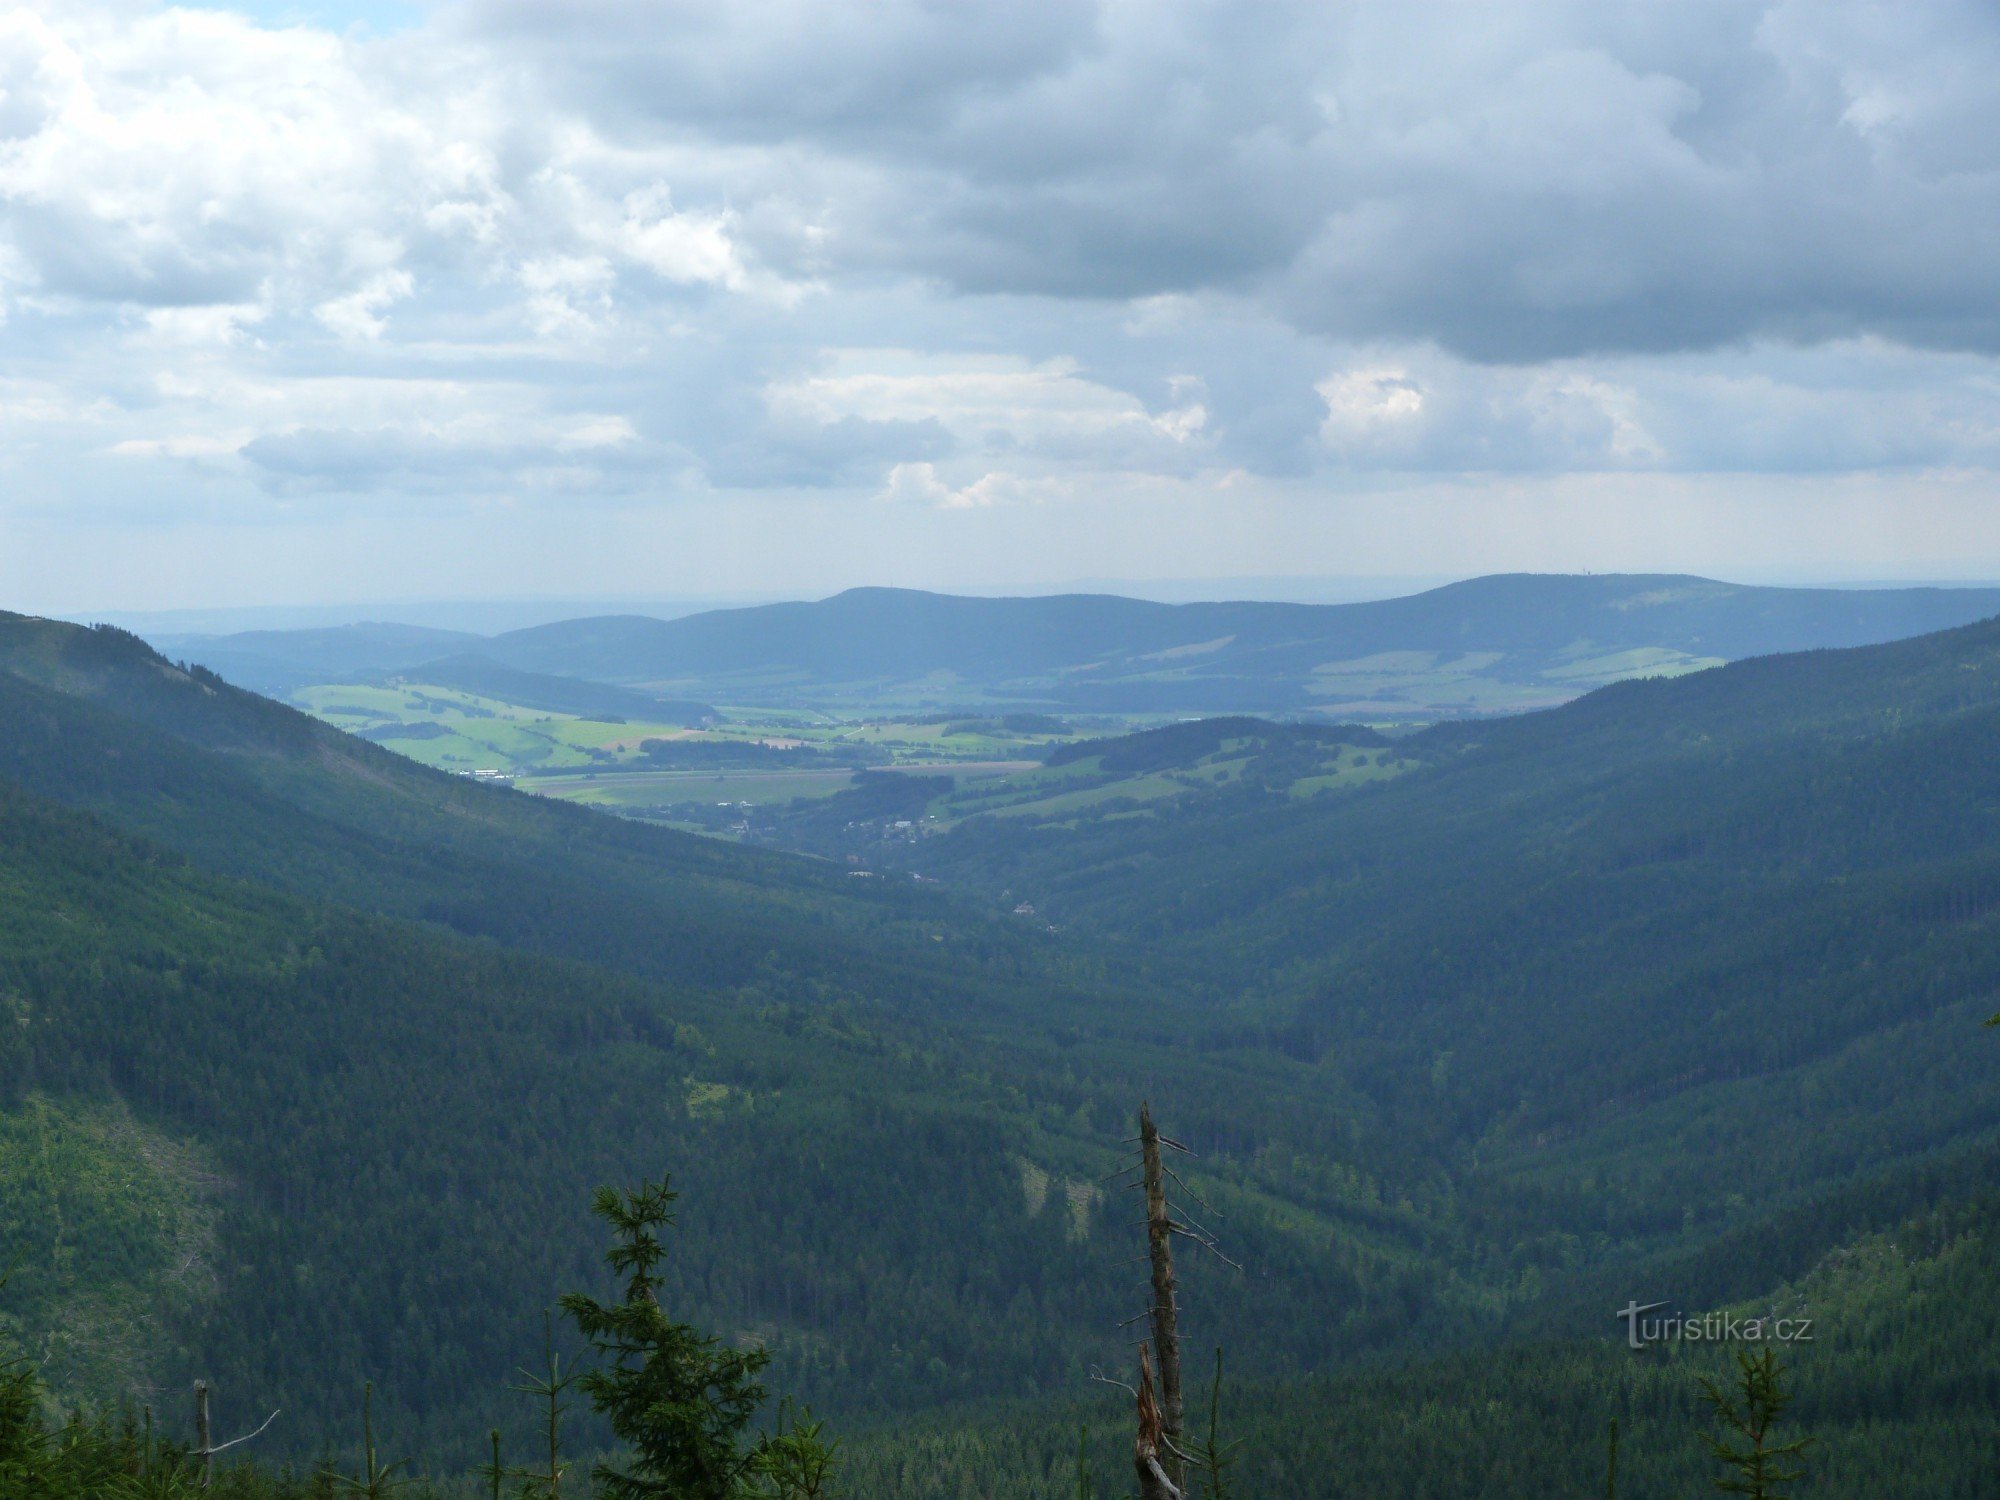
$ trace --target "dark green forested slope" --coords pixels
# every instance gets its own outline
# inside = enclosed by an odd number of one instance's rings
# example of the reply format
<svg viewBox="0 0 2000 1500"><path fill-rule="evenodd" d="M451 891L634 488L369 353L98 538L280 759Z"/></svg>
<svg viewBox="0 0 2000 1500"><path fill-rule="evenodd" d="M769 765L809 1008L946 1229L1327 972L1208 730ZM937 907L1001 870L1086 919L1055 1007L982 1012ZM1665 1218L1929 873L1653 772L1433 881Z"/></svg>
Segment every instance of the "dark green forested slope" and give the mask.
<svg viewBox="0 0 2000 1500"><path fill-rule="evenodd" d="M1524 1341L1392 1368L1284 1383L1239 1375L1224 1382L1221 1433L1241 1445L1230 1473L1231 1493L1260 1500L1307 1495L1332 1500L1484 1500L1488 1498L1604 1495L1609 1422L1619 1421L1619 1495L1688 1496L1711 1492L1718 1469L1699 1439L1716 1428L1699 1397L1697 1375L1727 1377L1729 1354L1715 1345L1672 1343L1634 1353L1616 1336L1563 1341ZM1805 1500L1972 1500L1993 1494L2000 1453L2000 1179L1990 1158L1955 1181L1964 1196L1832 1246L1799 1273L1767 1272L1752 1299L1692 1305L1811 1322L1811 1340L1783 1346L1797 1400L1778 1436L1810 1435L1805 1482L1784 1491ZM1129 1492L1130 1403L1112 1398L996 1411L970 1421L924 1421L902 1434L864 1436L849 1455L856 1493L887 1500L966 1494L1061 1500L1075 1496L1079 1428L1088 1433L1085 1461L1102 1496ZM1598 1310L1602 1321L1635 1290L1645 1295L1657 1283L1637 1282ZM1190 1409L1205 1424L1208 1387Z"/></svg>
<svg viewBox="0 0 2000 1500"><path fill-rule="evenodd" d="M595 1235L582 1210L592 1185L672 1167L689 1201L675 1286L682 1309L709 1325L772 1345L782 1385L849 1416L1060 1387L1113 1350L1129 1298L1114 1265L1127 1214L1095 1185L1122 1132L1126 1082L1085 1052L1066 1065L915 1030L866 1009L670 989L217 880L76 814L0 786L0 989L14 1021L0 1030L0 1123L34 1152L80 1134L105 1113L134 1117L126 1156L108 1139L93 1158L132 1181L120 1198L91 1178L8 1184L21 1262L0 1301L35 1348L110 1279L159 1284L147 1319L99 1319L109 1350L55 1361L57 1380L123 1361L125 1387L208 1375L241 1400L270 1401L293 1413L277 1445L298 1452L343 1423L350 1392L376 1378L388 1432L438 1459L466 1453L505 1400L501 1388L555 1290L595 1283ZM1276 1173L1235 1170L1209 1183L1259 1267L1258 1285L1218 1280L1207 1316L1231 1322L1284 1368L1312 1368L1341 1331L1359 1348L1398 1335L1393 1316L1444 1280L1415 1214L1353 1209L1310 1185L1280 1201ZM1299 1093L1278 1066L1180 1068L1189 1119L1220 1120L1298 1154L1345 1135L1339 1115ZM1300 1328L1265 1296L1326 1309L1327 1326ZM1130 1056L1142 1073L1171 1066L1141 1045ZM161 1152L184 1153L192 1170L157 1169ZM164 1199L149 1240L139 1204ZM123 1226L102 1237L79 1229L94 1219Z"/></svg>
<svg viewBox="0 0 2000 1500"><path fill-rule="evenodd" d="M1967 1038L2000 997L2000 626L1987 624L1889 646L1750 661L1675 681L1621 684L1560 710L1495 724L1445 727L1397 742L1398 755L1428 764L1383 785L1300 803L1247 785L1161 805L1151 815L1074 819L1059 828L979 818L907 855L947 880L1032 904L1148 982L1209 993L1213 1008L1196 1044L1270 1048L1340 1078L1369 1101L1394 1147L1455 1163L1452 1218L1542 1269L1724 1228L1764 1201L1785 1201L2000 1128L2000 1078Z"/></svg>
<svg viewBox="0 0 2000 1500"><path fill-rule="evenodd" d="M1252 785L1065 827L974 820L912 856L971 898L1029 898L1065 930L1034 933L933 887L850 881L834 867L686 839L434 775L150 655L125 636L9 619L0 654L0 960L1 1145L73 1163L81 1185L26 1167L0 1175L32 1253L0 1304L27 1336L107 1283L154 1287L153 1308L95 1307L89 1348L56 1350L82 1380L118 1358L172 1385L195 1371L292 1409L295 1453L342 1416L337 1392L373 1375L398 1442L443 1455L475 1444L550 1292L592 1278L587 1185L671 1166L688 1195L678 1295L698 1322L773 1345L778 1381L850 1420L1084 1389L1088 1365L1122 1359L1119 1320L1139 1310L1129 1212L1097 1190L1143 1093L1203 1155L1194 1177L1245 1272L1190 1266L1191 1340L1222 1340L1267 1389L1263 1494L1298 1493L1307 1437L1347 1445L1365 1429L1463 1479L1482 1442L1518 1477L1530 1405L1586 1433L1609 1398L1603 1350L1562 1346L1400 1375L1354 1367L1521 1333L1569 1337L1630 1295L1746 1301L1934 1220L1958 1226L1907 1253L1946 1279L1979 1267L2000 1117L2000 1068L1977 1022L2000 1005L2000 629L1982 626L1890 647L1769 660L1602 692L1560 712L1399 740L1411 770L1375 788L1278 803ZM1915 1360L1965 1361L1943 1317L1858 1348L1846 1414L1873 1412ZM937 1439L1047 1470L1062 1412ZM1666 1454L1668 1395L1640 1395L1634 1452ZM1897 1442L1971 1399L1925 1387ZM1544 1493L1511 1476L1468 1488L1352 1493ZM1435 1419L1414 1417L1409 1380L1439 1382ZM939 1467L919 1444L879 1460ZM1936 1470L1969 1483L1971 1447Z"/></svg>
<svg viewBox="0 0 2000 1500"><path fill-rule="evenodd" d="M914 889L860 889L831 866L770 857L437 773L200 672L182 672L124 633L0 615L0 773L43 795L96 810L214 870L369 909L425 919L474 936L685 981L743 984L774 972L852 980L873 997L927 1000L948 989L962 964L1019 965L1020 939L994 923L950 925L951 957L933 953L943 903Z"/></svg>

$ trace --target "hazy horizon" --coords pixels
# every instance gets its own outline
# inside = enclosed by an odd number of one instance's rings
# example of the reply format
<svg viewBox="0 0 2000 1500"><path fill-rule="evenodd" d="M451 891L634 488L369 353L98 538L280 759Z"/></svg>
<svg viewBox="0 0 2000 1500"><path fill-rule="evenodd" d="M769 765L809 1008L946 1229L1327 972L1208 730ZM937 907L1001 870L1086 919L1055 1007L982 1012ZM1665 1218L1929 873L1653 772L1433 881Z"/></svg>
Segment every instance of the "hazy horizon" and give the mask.
<svg viewBox="0 0 2000 1500"><path fill-rule="evenodd" d="M850 588L878 586L859 582L821 592L725 595L702 598L616 595L549 598L417 598L182 608L169 610L77 609L47 611L50 617L84 623L105 623L160 636L222 635L246 631L309 629L367 623L392 623L486 635L569 619L619 614L671 619L711 610L826 598ZM1321 604L1355 603L1402 597L1485 574L1428 576L1334 576L1149 579L1081 578L976 589L937 589L925 591L979 597L1042 597L1065 594L1107 594L1171 604L1234 600ZM1749 586L1860 589L1997 587L2000 579L1738 576L1696 575Z"/></svg>

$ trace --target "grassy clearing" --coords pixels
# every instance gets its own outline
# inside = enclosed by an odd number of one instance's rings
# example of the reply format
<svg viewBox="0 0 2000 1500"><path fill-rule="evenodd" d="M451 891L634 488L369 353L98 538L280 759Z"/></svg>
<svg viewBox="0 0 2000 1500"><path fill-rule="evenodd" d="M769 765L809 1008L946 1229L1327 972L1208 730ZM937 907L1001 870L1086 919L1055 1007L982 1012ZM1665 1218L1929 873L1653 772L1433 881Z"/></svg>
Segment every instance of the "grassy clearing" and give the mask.
<svg viewBox="0 0 2000 1500"><path fill-rule="evenodd" d="M1054 767L1040 766L1025 769L998 782L961 788L931 804L942 829L979 816L1040 819L1062 824L1083 817L1150 816L1152 806L1185 795L1225 790L1245 782L1300 798L1388 779L1406 771L1410 765L1385 748L1332 745L1305 763L1273 764L1259 740L1230 739L1212 753L1183 765L1106 779L1103 757L1093 756Z"/></svg>
<svg viewBox="0 0 2000 1500"><path fill-rule="evenodd" d="M1459 654L1424 651L1388 651L1360 658L1323 663L1313 668L1307 689L1328 713L1365 720L1376 716L1514 712L1552 706L1580 692L1630 677L1684 674L1720 664L1719 659L1693 656L1660 647L1604 653L1588 642L1578 642L1555 665L1497 675L1507 658L1503 652L1484 651Z"/></svg>
<svg viewBox="0 0 2000 1500"><path fill-rule="evenodd" d="M33 1350L58 1395L100 1399L141 1389L164 1348L166 1317L215 1294L215 1178L191 1148L138 1123L120 1104L58 1103L31 1093L16 1107L0 1110L0 1212L11 1270L0 1290L0 1325L13 1345Z"/></svg>
<svg viewBox="0 0 2000 1500"><path fill-rule="evenodd" d="M1166 772L1127 778L1097 786L992 808L992 815L1002 817L1064 817L1122 799L1147 802L1180 796L1191 790L1191 779Z"/></svg>
<svg viewBox="0 0 2000 1500"><path fill-rule="evenodd" d="M357 684L332 684L300 689L292 695L296 704L317 716L345 726L383 722L447 722L459 719L503 719L523 721L548 717L545 711L535 710L451 688L411 683L388 686Z"/></svg>
<svg viewBox="0 0 2000 1500"><path fill-rule="evenodd" d="M855 772L847 767L822 771L619 771L596 776L524 777L515 782L518 788L541 795L617 810L641 807L669 807L692 802L773 805L802 798L828 796L852 786Z"/></svg>
<svg viewBox="0 0 2000 1500"><path fill-rule="evenodd" d="M1350 756L1345 763L1316 775L1300 778L1288 788L1289 795L1295 798L1309 797L1325 791L1350 789L1363 784L1391 779L1409 768L1409 763L1370 755L1365 760Z"/></svg>
<svg viewBox="0 0 2000 1500"><path fill-rule="evenodd" d="M1477 674L1442 671L1409 674L1332 674L1315 677L1307 687L1319 702L1317 711L1343 718L1364 720L1402 716L1432 717L1439 712L1500 712L1547 706L1563 701L1572 694L1556 690L1555 685L1523 684Z"/></svg>
<svg viewBox="0 0 2000 1500"><path fill-rule="evenodd" d="M1017 723L1010 727L997 712L840 714L820 710L719 706L720 721L702 728L552 713L419 683L389 685L329 684L301 690L297 701L323 718L440 770L509 773L521 790L728 837L757 837L788 804L815 802L854 787L857 768L837 758L860 749L890 758L870 770L951 777L951 790L898 817L940 832L979 815L1057 824L1103 817L1150 816L1154 807L1194 793L1224 792L1247 779L1299 799L1389 778L1404 768L1387 755L1331 746L1317 761L1276 770L1257 741L1230 741L1197 762L1108 779L1100 756L1049 767L1040 760L1052 744L1156 725L1158 715L1072 725ZM1395 652L1319 667L1315 687L1326 694L1394 693L1420 675L1432 699L1449 683L1470 711L1516 707L1539 690L1481 676L1499 657L1483 652L1445 660L1440 652ZM828 756L827 765L663 765L640 748L648 740ZM1650 660L1608 663L1592 658L1564 670L1660 665Z"/></svg>
<svg viewBox="0 0 2000 1500"><path fill-rule="evenodd" d="M1592 686L1636 676L1678 676L1724 664L1722 658L1698 657L1666 648L1639 648L1589 657L1545 670L1541 675L1551 680Z"/></svg>

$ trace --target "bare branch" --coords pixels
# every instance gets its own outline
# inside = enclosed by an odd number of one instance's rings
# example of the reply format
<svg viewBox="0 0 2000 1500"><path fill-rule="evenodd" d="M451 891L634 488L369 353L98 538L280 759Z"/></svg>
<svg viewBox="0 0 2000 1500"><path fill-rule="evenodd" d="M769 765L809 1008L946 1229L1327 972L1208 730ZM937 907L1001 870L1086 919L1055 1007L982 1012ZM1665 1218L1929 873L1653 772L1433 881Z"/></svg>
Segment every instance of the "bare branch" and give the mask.
<svg viewBox="0 0 2000 1500"><path fill-rule="evenodd" d="M1097 1367L1093 1366L1089 1373L1089 1377L1092 1381L1117 1387L1131 1395L1136 1396L1136 1389L1132 1386L1110 1377L1104 1376Z"/></svg>
<svg viewBox="0 0 2000 1500"><path fill-rule="evenodd" d="M1209 1204L1173 1169L1163 1163L1163 1169L1184 1191L1207 1211L1219 1218L1227 1217Z"/></svg>
<svg viewBox="0 0 2000 1500"><path fill-rule="evenodd" d="M230 1441L203 1449L195 1456L206 1457L221 1452L259 1436L270 1426L280 1412L275 1408L273 1413L255 1430Z"/></svg>
<svg viewBox="0 0 2000 1500"><path fill-rule="evenodd" d="M1227 1265L1241 1272L1242 1266L1226 1255L1213 1241L1206 1237L1176 1226L1174 1232L1188 1239Z"/></svg>
<svg viewBox="0 0 2000 1500"><path fill-rule="evenodd" d="M1205 1234L1213 1234L1210 1230L1186 1210L1184 1206L1170 1200L1169 1205L1170 1210L1177 1210L1187 1225ZM1177 1224L1181 1221L1170 1221Z"/></svg>

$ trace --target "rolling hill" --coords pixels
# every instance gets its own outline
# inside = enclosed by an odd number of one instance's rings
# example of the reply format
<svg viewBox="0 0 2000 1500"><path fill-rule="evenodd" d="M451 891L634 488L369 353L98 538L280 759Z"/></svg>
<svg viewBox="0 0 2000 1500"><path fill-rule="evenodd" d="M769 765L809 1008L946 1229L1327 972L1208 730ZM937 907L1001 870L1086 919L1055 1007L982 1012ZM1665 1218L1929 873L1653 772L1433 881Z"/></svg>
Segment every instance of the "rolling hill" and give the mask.
<svg viewBox="0 0 2000 1500"><path fill-rule="evenodd" d="M498 637L484 649L498 660L537 670L760 699L808 692L1009 698L1107 712L1314 709L1343 714L1417 707L1476 709L1553 703L1606 681L1643 672L1671 672L1754 655L1888 640L2000 613L2000 590L1837 591L1746 588L1691 577L1507 575L1476 579L1401 599L1342 605L1235 603L1168 605L1104 596L984 599L862 588L819 602L713 612L664 623L632 618L559 623Z"/></svg>
<svg viewBox="0 0 2000 1500"><path fill-rule="evenodd" d="M382 622L327 627L239 632L221 636L162 634L157 643L170 654L182 658L192 650L203 663L238 685L263 693L282 694L307 683L374 677L422 661L468 651L484 638L468 632Z"/></svg>
<svg viewBox="0 0 2000 1500"><path fill-rule="evenodd" d="M1851 590L1750 587L1679 575L1494 575L1390 600L1333 606L1251 602L1170 605L1104 595L980 599L883 588L854 589L825 600L712 611L672 620L622 616L562 621L456 646L520 671L618 684L675 697L744 704L1006 703L1105 713L1320 712L1343 717L1424 717L1548 706L1615 679L1684 671L1761 654L1878 643L2000 614L2000 589ZM442 652L411 642L400 652L383 627L353 627L355 633L305 632L296 651L285 633L162 641L168 652L289 687L328 669L342 651L376 670L408 670ZM246 670L249 655L270 665Z"/></svg>

